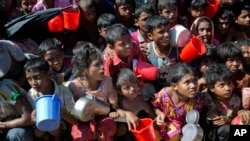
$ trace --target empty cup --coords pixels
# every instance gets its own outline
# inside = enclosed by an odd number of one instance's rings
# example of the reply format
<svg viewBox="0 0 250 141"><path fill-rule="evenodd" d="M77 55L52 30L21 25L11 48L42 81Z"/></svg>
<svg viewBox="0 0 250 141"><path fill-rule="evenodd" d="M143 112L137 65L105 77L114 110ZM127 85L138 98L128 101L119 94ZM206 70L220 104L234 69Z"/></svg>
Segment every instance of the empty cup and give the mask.
<svg viewBox="0 0 250 141"><path fill-rule="evenodd" d="M57 129L59 127L60 123L60 112L61 102L57 95L56 94L52 95L46 95L39 97L35 100L36 114L36 127L42 131L53 131Z"/></svg>
<svg viewBox="0 0 250 141"><path fill-rule="evenodd" d="M142 79L147 80L155 80L158 73L158 68L153 65L146 62L140 61L139 61L136 59L134 59L133 62L133 68L134 72L136 75L140 75Z"/></svg>
<svg viewBox="0 0 250 141"><path fill-rule="evenodd" d="M56 16L50 20L48 21L47 25L50 32L62 32L64 28L63 18L62 15L58 15Z"/></svg>
<svg viewBox="0 0 250 141"><path fill-rule="evenodd" d="M176 26L172 27L170 31L171 32L170 36L171 34L170 41L172 46L180 47L184 47L190 39L192 36L191 32L188 29L181 25L174 25Z"/></svg>
<svg viewBox="0 0 250 141"><path fill-rule="evenodd" d="M67 9L63 11L64 23L64 28L68 30L76 30L78 28L80 16L80 11L77 10Z"/></svg>
<svg viewBox="0 0 250 141"><path fill-rule="evenodd" d="M204 43L201 42L197 37L193 36L190 40L183 48L180 52L179 57L180 55L181 60L186 63L190 63L191 62L200 56L204 55L206 53L206 49Z"/></svg>
<svg viewBox="0 0 250 141"><path fill-rule="evenodd" d="M215 15L218 9L220 4L219 0L210 0L208 1L209 3L207 7L206 6L205 14L204 15L208 17L213 18Z"/></svg>
<svg viewBox="0 0 250 141"><path fill-rule="evenodd" d="M137 141L157 141L157 139L155 131L153 124L153 120L149 118L143 118L145 119L140 119L139 124L137 128L138 129L131 129L131 131L134 135L136 137Z"/></svg>

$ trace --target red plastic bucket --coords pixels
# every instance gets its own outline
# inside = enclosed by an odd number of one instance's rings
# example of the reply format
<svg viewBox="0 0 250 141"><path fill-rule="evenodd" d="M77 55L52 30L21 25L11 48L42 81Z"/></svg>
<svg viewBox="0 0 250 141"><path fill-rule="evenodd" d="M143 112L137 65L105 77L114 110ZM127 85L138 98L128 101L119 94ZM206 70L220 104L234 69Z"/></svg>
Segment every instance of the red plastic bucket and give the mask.
<svg viewBox="0 0 250 141"><path fill-rule="evenodd" d="M140 120L139 125L137 128L138 129L131 129L131 131L134 135L136 137L137 141L157 141L157 136L156 136L153 124L153 120L149 118L145 118Z"/></svg>
<svg viewBox="0 0 250 141"><path fill-rule="evenodd" d="M133 63L135 63L134 69L134 73L137 75L140 75L142 79L147 80L155 80L158 72L158 68L153 65L146 62L134 60L137 61Z"/></svg>
<svg viewBox="0 0 250 141"><path fill-rule="evenodd" d="M219 0L210 0L208 1L209 3L205 11L205 14L204 15L208 17L213 18L215 15L218 9L220 4Z"/></svg>
<svg viewBox="0 0 250 141"><path fill-rule="evenodd" d="M62 15L58 15L56 16L50 20L49 20L47 24L48 26L49 31L52 32L62 32L64 28L63 18Z"/></svg>
<svg viewBox="0 0 250 141"><path fill-rule="evenodd" d="M63 11L64 23L64 28L70 30L76 30L78 28L80 15L80 11L76 10L67 9Z"/></svg>
<svg viewBox="0 0 250 141"><path fill-rule="evenodd" d="M188 43L184 46L182 50L181 50L179 55L182 61L186 63L190 63L191 62L200 56L205 54L206 53L206 49L204 44L196 37L193 36Z"/></svg>

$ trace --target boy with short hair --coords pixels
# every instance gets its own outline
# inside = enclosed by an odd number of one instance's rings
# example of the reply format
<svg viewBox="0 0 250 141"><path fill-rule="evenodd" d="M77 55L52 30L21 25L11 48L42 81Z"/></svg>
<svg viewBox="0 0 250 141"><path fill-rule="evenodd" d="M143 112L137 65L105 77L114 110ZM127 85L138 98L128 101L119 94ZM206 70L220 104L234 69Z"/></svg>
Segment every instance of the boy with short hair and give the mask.
<svg viewBox="0 0 250 141"><path fill-rule="evenodd" d="M150 62L155 66L158 67L158 74L155 81L154 81L156 89L156 91L160 91L163 87L167 85L166 78L169 70L178 60L178 48L176 47L171 46L170 41L170 31L169 20L162 16L157 15L151 17L147 19L145 26L146 26L148 38L152 40L153 41L147 44L148 49L148 53L147 57Z"/></svg>
<svg viewBox="0 0 250 141"><path fill-rule="evenodd" d="M243 39L239 39L236 43L237 46L241 49L243 57L242 63L244 71L249 74L250 74L250 38L241 38Z"/></svg>
<svg viewBox="0 0 250 141"><path fill-rule="evenodd" d="M40 56L44 58L48 63L53 73L53 77L56 81L58 84L62 84L65 80L69 79L69 78L71 74L71 68L70 70L71 64L71 57L65 56L64 57L63 45L60 41L55 38L49 38L44 40L40 43L39 48Z"/></svg>
<svg viewBox="0 0 250 141"><path fill-rule="evenodd" d="M66 86L59 85L52 79L51 78L52 73L49 66L48 62L42 58L33 58L35 59L28 60L24 67L25 71L26 78L31 87L31 88L26 96L29 102L32 106L34 108L35 108L34 103L35 99L41 96L48 94L57 94L61 101L61 114L63 121L65 121L71 124L79 122L70 114L73 109L74 105L73 100L72 102L73 97L71 92L69 88L65 87ZM60 138L61 134L63 131L63 125L61 125L66 123L61 123L60 127L56 130L52 132L49 133L57 138ZM41 131L36 128L34 131L35 132L35 136L40 137L45 137L46 133L42 131Z"/></svg>

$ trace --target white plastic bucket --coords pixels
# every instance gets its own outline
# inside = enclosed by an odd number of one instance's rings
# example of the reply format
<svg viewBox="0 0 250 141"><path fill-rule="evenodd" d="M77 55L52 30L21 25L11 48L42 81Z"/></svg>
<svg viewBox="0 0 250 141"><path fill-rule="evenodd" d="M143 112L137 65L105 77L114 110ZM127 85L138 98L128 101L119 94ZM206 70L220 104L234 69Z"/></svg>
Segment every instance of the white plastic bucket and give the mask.
<svg viewBox="0 0 250 141"><path fill-rule="evenodd" d="M37 128L43 131L53 131L57 129L59 127L60 123L60 112L61 102L57 95L55 94L53 95L46 95L39 97L35 100L36 114L36 124Z"/></svg>

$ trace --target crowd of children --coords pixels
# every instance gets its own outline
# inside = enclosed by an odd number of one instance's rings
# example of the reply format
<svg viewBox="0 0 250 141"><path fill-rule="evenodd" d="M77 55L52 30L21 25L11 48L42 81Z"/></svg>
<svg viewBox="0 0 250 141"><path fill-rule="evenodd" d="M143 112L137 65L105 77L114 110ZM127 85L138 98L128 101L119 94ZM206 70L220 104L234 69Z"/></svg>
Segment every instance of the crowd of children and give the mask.
<svg viewBox="0 0 250 141"><path fill-rule="evenodd" d="M135 141L136 137L130 131L138 127L142 118L152 118L155 132L161 141L180 140L182 136L182 128L186 123L185 117L190 110L197 110L200 115L199 123L204 135L203 140L216 141L229 141L230 124L250 124L250 108L242 104L250 102L242 99L243 88L250 88L250 2L246 0L148 0L141 1L137 0L0 0L0 128L0 140L13 141L108 141ZM66 7L72 6L71 10L80 10L80 16L78 28L72 31L65 29L58 33L46 33L48 36L37 39L37 36L9 36L4 26L19 17L56 7ZM49 94L57 94L62 103L61 110L61 119L60 126L54 131L48 132L42 131L36 127L36 110L34 102L37 98ZM190 31L192 38L197 38L205 49L205 53L188 62L179 57L183 48L172 44L171 30L177 25L181 25ZM74 106L77 100L87 95L91 95L102 102L110 106L110 112L102 115L97 114L88 121L83 121L73 114ZM142 62L157 68L157 73L154 80L145 80L143 76L135 72L137 62ZM210 6L215 6L216 11L208 11ZM116 121L120 118L124 118L124 122ZM240 122L235 122L236 117L240 119Z"/></svg>

